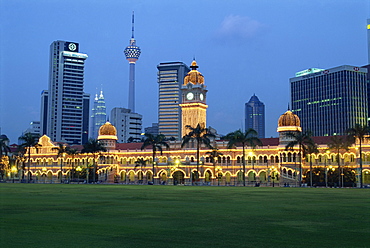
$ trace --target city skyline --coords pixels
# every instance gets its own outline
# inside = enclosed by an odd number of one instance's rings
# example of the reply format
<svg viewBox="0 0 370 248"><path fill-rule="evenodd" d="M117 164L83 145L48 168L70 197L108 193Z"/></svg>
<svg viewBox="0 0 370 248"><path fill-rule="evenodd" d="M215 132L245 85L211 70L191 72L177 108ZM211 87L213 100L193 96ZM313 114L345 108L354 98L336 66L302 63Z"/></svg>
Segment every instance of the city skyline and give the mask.
<svg viewBox="0 0 370 248"><path fill-rule="evenodd" d="M40 92L47 88L49 44L57 39L79 42L81 51L89 56L85 68L85 92L94 95L96 88L103 84L108 112L115 107L127 108L128 68L123 52L130 34L131 14L135 10L137 31L135 35L143 52L136 66L136 112L143 115L143 127L147 127L158 120L157 112L158 102L157 65L163 62L181 61L189 66L194 56L201 67L209 91L208 96L207 124L222 134L244 128L244 104L254 92L264 101L266 108L266 137L277 137L276 126L267 123L275 123L281 114L285 112L290 101L290 91L289 80L296 72L313 67L325 69L347 64L361 66L368 64L366 26L369 16L370 4L366 1L308 1L292 2L262 1L257 3L250 1L232 1L233 4L214 3L209 1L189 1L187 6L180 6L170 1L155 3L148 1L110 1L91 4L87 1L66 1L61 5L56 1L50 2L36 1L32 3L16 1L0 2L2 29L0 72L0 121L1 133L7 135L14 144L22 132L28 128L31 121L40 121Z"/></svg>

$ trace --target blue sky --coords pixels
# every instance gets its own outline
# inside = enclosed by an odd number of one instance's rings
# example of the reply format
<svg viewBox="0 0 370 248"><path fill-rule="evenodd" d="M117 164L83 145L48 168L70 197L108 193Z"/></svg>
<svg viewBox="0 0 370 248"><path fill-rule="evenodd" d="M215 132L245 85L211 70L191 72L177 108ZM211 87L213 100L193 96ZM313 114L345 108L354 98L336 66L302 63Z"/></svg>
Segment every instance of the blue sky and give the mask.
<svg viewBox="0 0 370 248"><path fill-rule="evenodd" d="M131 35L131 12L135 10L135 37L142 53L136 65L136 111L143 115L143 127L149 126L157 120L158 90L156 66L161 62L180 61L190 64L195 56L208 88L208 100L207 124L217 129L221 135L244 127L244 105L254 93L266 105L266 137L277 137L277 121L280 115L286 111L290 98L289 79L298 71L313 67L324 69L346 64L361 66L368 63L367 50L366 20L370 17L370 0L258 0L231 0L227 1L201 0L178 1L170 0L103 1L93 0L33 0L0 0L0 122L1 132L9 137L14 144L23 130L27 129L31 121L40 120L40 92L48 87L49 47L54 40L74 41L80 43L80 51L88 54L85 75L85 91L93 96L102 86L106 100L108 115L113 107L127 107L128 97L128 77L129 67L123 53Z"/></svg>

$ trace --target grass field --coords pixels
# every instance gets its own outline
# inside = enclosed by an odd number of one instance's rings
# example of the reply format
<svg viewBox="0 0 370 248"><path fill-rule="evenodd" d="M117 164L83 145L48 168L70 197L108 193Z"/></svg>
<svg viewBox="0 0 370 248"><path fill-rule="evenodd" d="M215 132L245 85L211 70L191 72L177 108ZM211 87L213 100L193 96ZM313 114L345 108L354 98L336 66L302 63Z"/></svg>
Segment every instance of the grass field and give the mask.
<svg viewBox="0 0 370 248"><path fill-rule="evenodd" d="M24 184L0 184L0 247L178 247L362 247L370 247L370 190L352 189L285 188L160 186L94 185Z"/></svg>

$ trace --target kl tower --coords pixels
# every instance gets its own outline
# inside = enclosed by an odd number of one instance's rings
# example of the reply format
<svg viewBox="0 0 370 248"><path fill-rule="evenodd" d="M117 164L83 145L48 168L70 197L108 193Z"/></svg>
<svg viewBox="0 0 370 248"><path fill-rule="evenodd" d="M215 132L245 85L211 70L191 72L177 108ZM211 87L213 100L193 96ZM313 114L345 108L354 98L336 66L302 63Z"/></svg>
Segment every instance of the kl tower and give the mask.
<svg viewBox="0 0 370 248"><path fill-rule="evenodd" d="M126 57L126 58L129 62L130 67L129 68L129 90L128 105L128 109L130 109L132 113L135 113L135 65L141 53L140 47L136 46L136 41L134 38L134 13L133 11L132 18L132 36L130 40L130 45L125 48L124 53Z"/></svg>

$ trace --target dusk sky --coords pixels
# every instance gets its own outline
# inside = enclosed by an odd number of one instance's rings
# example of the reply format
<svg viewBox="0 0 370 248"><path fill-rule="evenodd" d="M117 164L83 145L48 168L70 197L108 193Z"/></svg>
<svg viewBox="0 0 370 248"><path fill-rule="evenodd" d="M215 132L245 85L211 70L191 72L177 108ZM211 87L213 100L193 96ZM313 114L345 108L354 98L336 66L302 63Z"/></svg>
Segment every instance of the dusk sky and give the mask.
<svg viewBox="0 0 370 248"><path fill-rule="evenodd" d="M266 106L266 137L278 137L276 130L279 116L286 111L290 100L289 78L294 77L295 73L312 67L325 69L343 65L363 66L368 63L366 26L370 13L370 0L243 0L237 1L193 0L185 1L163 0L138 0L134 1L114 0L0 0L0 132L7 135L14 144L31 121L40 121L40 93L48 88L49 58L50 43L57 40L73 41L80 43L80 52L88 54L85 66L85 86L84 91L91 94L91 105L96 92L102 88L105 96L108 116L113 107L128 107L128 90L129 66L123 53L131 38L131 13L135 10L135 39L142 52L136 66L136 112L143 114L143 128L157 122L158 88L156 66L162 62L180 61L190 65L194 56L199 66L198 70L204 75L208 93L207 125L216 129L219 134L224 134L244 127L244 105L254 93Z"/></svg>

